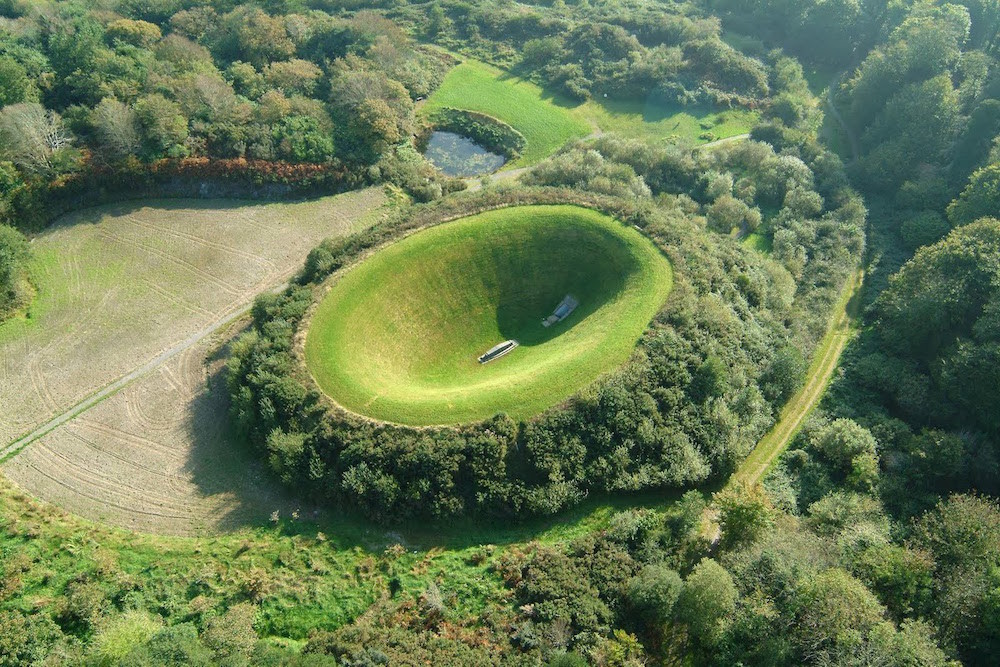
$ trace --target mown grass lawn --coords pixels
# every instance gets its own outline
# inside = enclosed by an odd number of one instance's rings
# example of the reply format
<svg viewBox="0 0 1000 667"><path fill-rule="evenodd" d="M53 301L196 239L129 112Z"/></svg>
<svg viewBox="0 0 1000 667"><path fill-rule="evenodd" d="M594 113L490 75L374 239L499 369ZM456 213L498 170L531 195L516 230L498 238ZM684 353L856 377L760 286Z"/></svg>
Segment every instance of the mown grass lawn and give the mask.
<svg viewBox="0 0 1000 667"><path fill-rule="evenodd" d="M639 232L597 212L572 206L525 206L480 214L418 233L383 250L345 274L319 305L310 326L305 348L306 362L321 388L346 409L377 419L413 425L449 424L484 419L502 411L516 418L527 418L562 401L627 359L639 338L665 300L672 283L671 266L655 246ZM546 329L541 323L568 293L574 295L581 304L565 321ZM509 339L519 340L520 346L506 356L483 366L476 358L497 343Z"/></svg>
<svg viewBox="0 0 1000 667"><path fill-rule="evenodd" d="M770 236L758 232L754 232L747 235L742 241L744 246L765 254L769 254L772 252L773 240Z"/></svg>
<svg viewBox="0 0 1000 667"><path fill-rule="evenodd" d="M532 83L521 80L494 67L474 61L466 61L451 70L440 87L430 96L422 109L423 114L444 107L463 109L488 114L512 126L524 135L527 144L521 156L507 166L528 166L536 163L548 156L569 140L589 135L594 130L586 121L574 115L567 109L546 98L543 90Z"/></svg>
<svg viewBox="0 0 1000 667"><path fill-rule="evenodd" d="M696 107L683 108L654 101L618 101L601 99L589 101L576 107L573 112L598 127L603 132L617 134L646 141L675 141L698 145L748 133L758 119L757 112L741 109L722 110Z"/></svg>
<svg viewBox="0 0 1000 667"><path fill-rule="evenodd" d="M550 155L571 139L586 137L598 132L615 134L650 141L681 141L694 145L747 133L757 121L758 113L740 109L684 108L664 104L655 100L615 100L601 97L582 103L559 97L530 82L502 70L474 60L467 59L450 71L442 84L428 99L420 112L426 115L445 106L488 114L512 126L525 136L527 146L520 158L508 164L507 168L530 166Z"/></svg>

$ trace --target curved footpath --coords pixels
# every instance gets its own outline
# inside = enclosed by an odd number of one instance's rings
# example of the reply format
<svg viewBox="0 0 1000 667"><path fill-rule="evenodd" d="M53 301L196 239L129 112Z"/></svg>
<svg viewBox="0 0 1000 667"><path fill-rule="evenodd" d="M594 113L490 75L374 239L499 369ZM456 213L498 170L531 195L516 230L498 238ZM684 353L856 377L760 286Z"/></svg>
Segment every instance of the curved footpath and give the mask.
<svg viewBox="0 0 1000 667"><path fill-rule="evenodd" d="M828 330L816 350L803 387L790 399L783 409L777 423L762 439L727 482L726 489L742 484L751 486L760 482L777 458L788 446L806 418L818 404L838 366L841 354L854 334L854 322L859 314L856 298L863 283L864 271L860 266L847 282L840 300L833 312ZM855 136L835 106L833 91L846 73L839 73L828 87L827 104L832 117L840 124L848 138L854 161L858 156L858 144Z"/></svg>
<svg viewBox="0 0 1000 667"><path fill-rule="evenodd" d="M842 353L855 331L853 323L857 314L857 295L863 281L863 272L860 268L852 275L836 307L827 332L817 348L808 372L805 385L785 404L777 424L766 434L727 482L726 489L742 484L751 486L760 482L775 460L789 445L805 419L819 403L837 367Z"/></svg>

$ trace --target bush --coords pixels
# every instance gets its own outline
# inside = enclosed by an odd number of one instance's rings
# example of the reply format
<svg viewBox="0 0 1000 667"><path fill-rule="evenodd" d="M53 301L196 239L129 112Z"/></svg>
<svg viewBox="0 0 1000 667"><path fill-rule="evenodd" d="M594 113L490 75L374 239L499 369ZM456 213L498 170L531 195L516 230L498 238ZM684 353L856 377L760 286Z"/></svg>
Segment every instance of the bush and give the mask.
<svg viewBox="0 0 1000 667"><path fill-rule="evenodd" d="M90 645L90 654L100 666L116 665L137 646L144 644L156 634L161 626L160 620L140 611L129 611L108 621L99 628Z"/></svg>
<svg viewBox="0 0 1000 667"><path fill-rule="evenodd" d="M16 230L6 225L0 225L0 322L13 311L24 306L28 296L28 290L26 274L26 266L29 255L28 244L24 236Z"/></svg>
<svg viewBox="0 0 1000 667"><path fill-rule="evenodd" d="M906 218L900 228L900 234L905 244L912 250L937 242L946 235L950 230L948 223L941 214L935 211L924 211Z"/></svg>
<svg viewBox="0 0 1000 667"><path fill-rule="evenodd" d="M654 564L645 567L629 583L627 593L628 603L637 616L650 630L657 631L672 618L673 609L683 587L683 582L677 572L663 565Z"/></svg>

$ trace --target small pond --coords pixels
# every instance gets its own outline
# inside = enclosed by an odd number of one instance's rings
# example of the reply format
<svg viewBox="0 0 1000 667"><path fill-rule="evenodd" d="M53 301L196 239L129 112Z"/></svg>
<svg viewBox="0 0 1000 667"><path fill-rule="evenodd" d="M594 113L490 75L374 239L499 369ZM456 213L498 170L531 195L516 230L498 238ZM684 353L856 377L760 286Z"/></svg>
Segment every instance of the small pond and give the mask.
<svg viewBox="0 0 1000 667"><path fill-rule="evenodd" d="M467 137L452 132L436 131L430 135L424 155L427 159L446 175L456 177L471 177L490 173L500 168L506 161L506 157L489 151Z"/></svg>

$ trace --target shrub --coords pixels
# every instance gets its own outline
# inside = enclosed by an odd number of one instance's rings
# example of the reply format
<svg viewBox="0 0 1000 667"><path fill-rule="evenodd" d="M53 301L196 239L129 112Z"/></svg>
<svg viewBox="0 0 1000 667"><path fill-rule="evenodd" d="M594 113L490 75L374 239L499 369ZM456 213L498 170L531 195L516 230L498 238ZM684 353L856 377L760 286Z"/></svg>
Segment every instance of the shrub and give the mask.
<svg viewBox="0 0 1000 667"><path fill-rule="evenodd" d="M26 273L26 265L29 254L27 240L17 230L5 225L0 225L0 321L12 311L24 305L27 298Z"/></svg>

